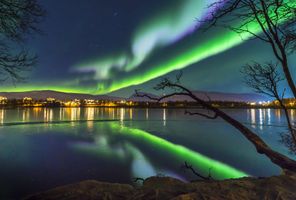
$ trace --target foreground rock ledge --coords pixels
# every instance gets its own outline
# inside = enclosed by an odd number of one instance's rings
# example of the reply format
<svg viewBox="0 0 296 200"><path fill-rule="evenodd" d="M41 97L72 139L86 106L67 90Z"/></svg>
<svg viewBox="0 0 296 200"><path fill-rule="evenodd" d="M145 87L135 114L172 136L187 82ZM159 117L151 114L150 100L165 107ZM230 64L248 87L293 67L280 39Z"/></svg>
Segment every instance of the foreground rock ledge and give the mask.
<svg viewBox="0 0 296 200"><path fill-rule="evenodd" d="M26 200L54 200L58 199L67 200L98 200L102 199L107 200L128 199L133 200L150 200L155 199L164 200L168 199L179 200L193 200L197 199L208 200L223 200L228 199L233 200L256 199L265 200L269 199L296 200L296 173L288 173L290 174L263 178L249 178L232 179L221 181L200 181L189 183L185 183L179 180L169 177L153 177L146 179L141 187L137 188L127 184L117 184L100 182L93 180L88 180L77 183L59 187L37 194L27 197Z"/></svg>

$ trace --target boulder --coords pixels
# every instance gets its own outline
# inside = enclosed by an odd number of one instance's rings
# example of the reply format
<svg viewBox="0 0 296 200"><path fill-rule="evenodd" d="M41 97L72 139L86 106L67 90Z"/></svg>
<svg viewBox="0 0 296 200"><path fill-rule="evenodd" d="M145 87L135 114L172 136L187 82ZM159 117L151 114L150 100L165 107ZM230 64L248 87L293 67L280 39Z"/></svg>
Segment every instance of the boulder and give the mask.
<svg viewBox="0 0 296 200"><path fill-rule="evenodd" d="M130 185L99 182L93 180L83 181L79 183L59 187L27 197L26 200L52 200L56 199L65 200L90 200L94 199L99 200L119 200L123 199L134 200L189 200L196 200L200 199L207 200L256 200L267 199L296 200L296 173L287 173L283 175L264 178L247 177L238 179L231 179L219 181L212 180L208 181L199 181L188 183L183 182L177 179L169 177L150 177L143 182L143 186L136 188Z"/></svg>
<svg viewBox="0 0 296 200"><path fill-rule="evenodd" d="M103 199L113 200L111 199L126 199L133 194L134 188L130 185L124 184L110 183L100 182L93 180L87 180L81 182L64 186L59 187L27 197L24 199L31 200L75 200L75 199L80 200Z"/></svg>

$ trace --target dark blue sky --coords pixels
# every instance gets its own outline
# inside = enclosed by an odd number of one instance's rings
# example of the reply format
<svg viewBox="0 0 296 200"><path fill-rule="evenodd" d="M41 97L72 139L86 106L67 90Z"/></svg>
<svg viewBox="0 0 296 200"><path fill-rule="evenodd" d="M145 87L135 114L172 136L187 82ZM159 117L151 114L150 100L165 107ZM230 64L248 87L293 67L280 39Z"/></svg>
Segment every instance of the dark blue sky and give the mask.
<svg viewBox="0 0 296 200"><path fill-rule="evenodd" d="M128 96L137 88L142 88L150 92L152 87L164 76L174 76L179 69L183 70L183 83L191 89L230 92L250 92L248 88L244 86L240 72L240 67L248 61L266 61L273 60L273 55L270 48L261 42L252 40L243 42L238 40L236 35L226 39L227 30L214 29L204 33L198 28L203 25L196 20L202 18L210 11L205 8L209 1L183 0L151 0L147 1L125 0L41 0L40 2L47 11L47 16L39 26L45 34L35 36L26 43L39 57L39 63L32 71L26 84L18 84L15 89L8 82L6 91L49 89L71 92L102 93L112 92L116 95ZM296 63L295 59L291 58L291 63Z"/></svg>

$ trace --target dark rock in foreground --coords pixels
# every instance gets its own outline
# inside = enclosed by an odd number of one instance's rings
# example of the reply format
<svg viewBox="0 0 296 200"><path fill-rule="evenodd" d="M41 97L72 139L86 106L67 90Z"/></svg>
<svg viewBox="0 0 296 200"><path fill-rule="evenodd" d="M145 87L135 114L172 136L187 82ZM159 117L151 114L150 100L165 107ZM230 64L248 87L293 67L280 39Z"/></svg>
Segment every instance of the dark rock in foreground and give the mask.
<svg viewBox="0 0 296 200"><path fill-rule="evenodd" d="M67 200L90 200L94 199L113 200L121 199L140 200L150 200L155 199L164 200L168 199L179 200L193 200L197 199L210 200L223 200L228 199L232 200L257 199L271 199L292 200L296 200L296 174L290 173L292 174L263 178L249 178L233 179L221 181L200 181L189 183L185 183L176 179L168 177L152 177L145 180L143 186L138 188L125 184L113 184L89 180L78 183L60 187L28 197L27 200L54 200L58 199Z"/></svg>

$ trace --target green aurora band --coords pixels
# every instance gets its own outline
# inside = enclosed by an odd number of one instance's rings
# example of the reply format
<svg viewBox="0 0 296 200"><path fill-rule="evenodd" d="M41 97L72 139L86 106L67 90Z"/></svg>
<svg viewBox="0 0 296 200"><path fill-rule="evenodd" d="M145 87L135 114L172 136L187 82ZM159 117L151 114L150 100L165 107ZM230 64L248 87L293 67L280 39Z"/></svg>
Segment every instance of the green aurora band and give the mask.
<svg viewBox="0 0 296 200"><path fill-rule="evenodd" d="M79 63L77 71L79 68L86 69L92 69L97 71L97 78L107 78L109 69L113 68L122 69L123 71L128 72L136 68L145 61L154 50L163 47L165 47L178 41L186 35L194 31L195 27L201 23L196 20L192 20L195 18L204 18L207 14L207 9L205 9L207 5L216 1L217 0L203 0L199 1L193 0L186 0L186 2L179 2L172 5L160 13L156 14L150 20L144 20L134 33L132 38L129 56L128 53L113 54L104 58L86 63Z"/></svg>
<svg viewBox="0 0 296 200"><path fill-rule="evenodd" d="M120 150L108 145L108 139L107 138L112 137L120 138L120 141L124 141L122 148L130 152L131 151L130 147L133 147L134 150L131 152L133 155L137 152L133 151L136 150L139 152L142 152L142 156L152 168L156 168L153 164L153 160L150 154L145 152L144 147L155 150L161 155L172 158L173 161L180 164L187 161L199 170L199 173L207 175L211 167L211 172L213 177L220 180L224 179L245 177L250 175L246 173L219 161L210 158L195 151L189 149L181 145L175 144L164 139L149 133L145 131L140 129L127 127L117 122L106 122L103 127L110 129L110 133L102 143L102 137L99 139L94 141L94 143L76 143L72 144L72 147L80 152L95 156L107 158L112 158L116 157L120 162L125 162L125 155ZM163 166L164 162L160 165Z"/></svg>
<svg viewBox="0 0 296 200"><path fill-rule="evenodd" d="M179 70L187 67L193 64L201 61L205 59L223 52L241 44L248 39L252 38L254 36L246 32L239 34L229 30L225 30L220 33L218 37L215 37L199 43L187 48L186 51L179 54L165 61L142 70L138 73L129 75L126 78L114 77L113 76L111 84L99 83L98 86L99 90L98 93L107 93L111 92L127 87L141 84L164 75L175 70ZM155 22L151 24L147 24L146 28L144 32L140 32L141 36L137 35L137 38L146 37L151 29L157 29L162 30L162 28L168 26L166 23L171 22L160 18L158 21L152 21ZM262 30L256 22L246 24L247 29L256 34L260 34Z"/></svg>
<svg viewBox="0 0 296 200"><path fill-rule="evenodd" d="M238 45L244 42L239 35L233 32L229 31L224 31L220 36L203 42L187 48L187 52L183 52L176 56L157 65L148 68L140 74L131 75L124 79L116 78L118 79L113 79L112 84L107 86L105 83L98 83L98 87L96 87L100 89L95 93L100 94L104 94L118 90L127 87L141 84L156 78L164 75L175 70L180 70L209 57L221 53ZM89 93L93 92L94 89L69 86L53 86L49 84L47 85L26 85L15 87L6 87L6 91L13 91L17 92L27 90L37 90L50 89L58 91L69 92L85 92ZM120 61L122 57L118 58L110 58L106 60L98 61L96 63L103 63L110 62L105 66L109 66ZM259 31L259 29L255 24L251 29ZM243 38L249 38L252 36L246 33ZM107 77L107 71L102 75L100 76ZM109 70L105 68L104 70Z"/></svg>
<svg viewBox="0 0 296 200"><path fill-rule="evenodd" d="M191 15L195 16L196 11L192 8L204 6L206 1L201 3L194 0L190 0L188 4L184 4L181 11L173 19L182 18L176 22L171 20L172 14L170 10L148 21L138 28L132 42L132 58L126 53L122 52L105 58L92 61L84 62L74 67L73 70L77 70L86 71L93 70L97 73L95 78L98 82L96 87L82 87L79 83L79 79L66 81L62 83L55 82L55 85L48 83L35 83L18 85L17 87L9 86L3 87L7 91L42 90L49 89L64 92L73 92L97 94L104 94L131 86L142 84L153 79L163 76L173 71L183 69L191 65L199 62L210 57L226 51L241 44L253 36L247 33L238 34L229 30L224 29L219 35L211 38L207 38L200 42L194 42L188 47L176 55L171 56L145 68L141 68L141 64L150 58L150 54L155 53L155 50L166 47L183 34L192 26L192 20L190 24L187 20L194 19ZM248 24L248 29L255 33L260 34L261 30L257 23ZM109 73L113 67L126 74L126 76L117 75L112 77ZM178 31L172 32L172 37L166 38L165 36L175 29ZM199 17L206 13L199 10ZM183 12L192 14L183 16ZM182 44L182 41L177 42Z"/></svg>
<svg viewBox="0 0 296 200"><path fill-rule="evenodd" d="M113 81L111 85L106 87L104 84L99 85L100 90L99 93L107 93L115 91L129 86L138 85L164 75L175 70L179 70L187 67L202 60L223 52L236 46L244 42L239 35L233 32L229 31L222 34L218 37L204 42L188 48L187 52L182 53L175 57L156 66L150 68L138 75L131 76L125 79ZM252 28L254 32L259 32L259 29L255 24ZM253 37L247 33L242 35L245 39Z"/></svg>
<svg viewBox="0 0 296 200"><path fill-rule="evenodd" d="M55 84L47 83L42 83L38 82L33 84L34 83L23 84L21 84L14 86L11 85L7 86L1 88L6 90L4 91L6 92L20 92L31 91L48 90L52 90L60 92L73 93L88 93L93 94L97 92L97 91L95 88L85 87L78 86L77 84L72 82L73 81L69 81L69 82L65 84L65 82L59 83L60 82L55 82Z"/></svg>
<svg viewBox="0 0 296 200"><path fill-rule="evenodd" d="M141 142L141 144L148 144L149 147L156 150L160 152L164 152L169 155L174 157L174 159L182 162L187 161L197 167L201 173L206 174L208 173L209 168L212 168L212 174L215 179L223 179L244 177L249 175L224 163L218 161L210 158L199 153L189 149L183 146L175 144L140 129L131 128L119 125L118 123L112 123L111 126L113 131L120 133L118 134L123 135L129 139L129 141L136 140Z"/></svg>

